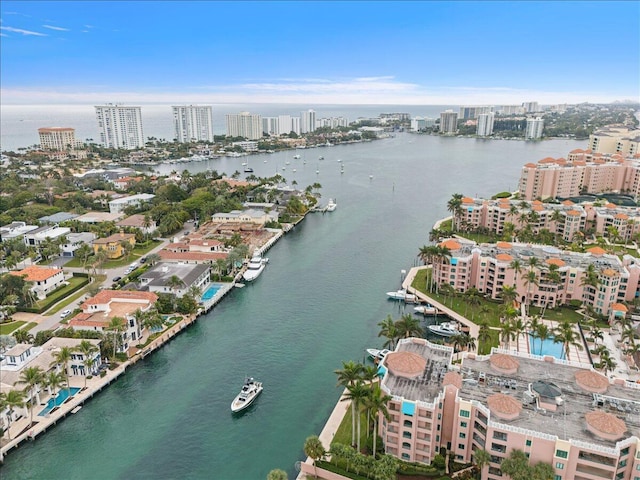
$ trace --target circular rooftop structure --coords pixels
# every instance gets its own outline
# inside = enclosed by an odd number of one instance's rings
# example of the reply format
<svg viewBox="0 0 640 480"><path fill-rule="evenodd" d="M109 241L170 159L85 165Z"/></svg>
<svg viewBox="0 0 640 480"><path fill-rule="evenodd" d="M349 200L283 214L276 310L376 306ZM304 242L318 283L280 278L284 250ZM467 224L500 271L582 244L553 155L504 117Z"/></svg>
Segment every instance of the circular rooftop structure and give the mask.
<svg viewBox="0 0 640 480"><path fill-rule="evenodd" d="M460 374L456 372L449 372L444 375L442 383L444 385L442 386L453 385L459 390L462 386L462 378Z"/></svg>
<svg viewBox="0 0 640 480"><path fill-rule="evenodd" d="M614 415L601 410L597 410L585 413L586 425L588 430L595 435L606 440L618 440L623 436L627 429L625 422Z"/></svg>
<svg viewBox="0 0 640 480"><path fill-rule="evenodd" d="M533 383L531 388L542 397L545 398L553 399L561 396L562 392L558 386L550 382L541 381L537 381Z"/></svg>
<svg viewBox="0 0 640 480"><path fill-rule="evenodd" d="M557 248L552 246L546 246L542 248L543 252L553 255L559 255L561 252L562 251Z"/></svg>
<svg viewBox="0 0 640 480"><path fill-rule="evenodd" d="M589 370L580 370L575 373L576 384L588 392L601 394L606 392L609 386L609 382L607 378L597 372Z"/></svg>
<svg viewBox="0 0 640 480"><path fill-rule="evenodd" d="M506 374L513 374L517 372L519 365L518 359L506 354L493 354L490 358L490 364L492 368L498 372Z"/></svg>
<svg viewBox="0 0 640 480"><path fill-rule="evenodd" d="M512 420L518 417L522 408L522 403L509 395L498 393L487 398L487 404L492 414L501 419L506 420Z"/></svg>
<svg viewBox="0 0 640 480"><path fill-rule="evenodd" d="M389 353L385 358L385 365L392 374L399 376L410 378L416 377L422 374L426 365L426 360L421 356L415 353L405 351Z"/></svg>

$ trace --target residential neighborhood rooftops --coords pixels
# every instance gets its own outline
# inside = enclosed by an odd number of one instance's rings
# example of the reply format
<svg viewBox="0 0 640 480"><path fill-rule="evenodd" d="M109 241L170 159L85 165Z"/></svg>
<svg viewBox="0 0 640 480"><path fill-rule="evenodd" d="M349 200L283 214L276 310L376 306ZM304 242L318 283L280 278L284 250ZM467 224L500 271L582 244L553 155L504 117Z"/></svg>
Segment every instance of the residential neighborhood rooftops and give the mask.
<svg viewBox="0 0 640 480"><path fill-rule="evenodd" d="M59 212L48 216L44 216L37 219L40 223L54 224L62 222L76 218L79 215L68 212Z"/></svg>
<svg viewBox="0 0 640 480"><path fill-rule="evenodd" d="M93 241L93 245L99 245L112 243L130 239L135 238L135 234L120 233L116 233L108 237L97 239Z"/></svg>
<svg viewBox="0 0 640 480"><path fill-rule="evenodd" d="M132 290L103 290L88 300L82 305L90 305L107 304L113 301L136 301L134 300L153 302L157 301L158 297L155 293L149 292L144 292Z"/></svg>
<svg viewBox="0 0 640 480"><path fill-rule="evenodd" d="M30 266L23 269L24 270L10 272L11 275L20 276L25 276L25 281L30 282L36 282L43 281L58 274L62 272L62 270L57 268L40 267L35 265Z"/></svg>
<svg viewBox="0 0 640 480"><path fill-rule="evenodd" d="M98 212L92 211L77 217L76 220L81 222L88 223L99 223L103 222L118 221L125 215L122 213Z"/></svg>
<svg viewBox="0 0 640 480"><path fill-rule="evenodd" d="M210 265L188 264L159 264L144 273L140 276L140 280L144 283L150 286L166 286L170 281L173 276L178 277L186 286L190 285L204 273L210 269Z"/></svg>

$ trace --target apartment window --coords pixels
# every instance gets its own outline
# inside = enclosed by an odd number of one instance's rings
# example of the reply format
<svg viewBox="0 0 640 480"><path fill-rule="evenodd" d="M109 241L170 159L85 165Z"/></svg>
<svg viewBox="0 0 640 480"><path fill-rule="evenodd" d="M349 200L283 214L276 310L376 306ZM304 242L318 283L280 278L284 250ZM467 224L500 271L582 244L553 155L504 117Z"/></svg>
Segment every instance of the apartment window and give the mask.
<svg viewBox="0 0 640 480"><path fill-rule="evenodd" d="M626 458L625 460L621 460L618 465L618 468L621 468L626 467L627 463L627 462Z"/></svg>
<svg viewBox="0 0 640 480"><path fill-rule="evenodd" d="M530 440L526 440L526 446L529 447L532 445L532 441Z"/></svg>
<svg viewBox="0 0 640 480"><path fill-rule="evenodd" d="M463 444L458 444L458 448L459 450L463 450L465 449L465 445Z"/></svg>
<svg viewBox="0 0 640 480"><path fill-rule="evenodd" d="M459 435L459 437L463 439L466 438L466 434L461 432Z"/></svg>
<svg viewBox="0 0 640 480"><path fill-rule="evenodd" d="M470 416L470 411L464 410L460 410L460 416L462 417L469 418Z"/></svg>
<svg viewBox="0 0 640 480"><path fill-rule="evenodd" d="M560 470L564 469L564 464L560 462L556 462L555 468Z"/></svg>
<svg viewBox="0 0 640 480"><path fill-rule="evenodd" d="M554 475L554 480L562 480L562 476L560 475Z"/></svg>
<svg viewBox="0 0 640 480"><path fill-rule="evenodd" d="M402 444L402 448L409 449L411 448L411 444L408 442L403 442Z"/></svg>
<svg viewBox="0 0 640 480"><path fill-rule="evenodd" d="M410 420L404 420L404 427L412 427L412 421Z"/></svg>
<svg viewBox="0 0 640 480"><path fill-rule="evenodd" d="M568 452L566 451L560 450L556 450L555 456L560 458L564 458L564 459L568 458Z"/></svg>
<svg viewBox="0 0 640 480"><path fill-rule="evenodd" d="M410 455L406 453L402 453L402 455L401 455L403 460L410 460Z"/></svg>
<svg viewBox="0 0 640 480"><path fill-rule="evenodd" d="M442 416L439 412L437 418L439 420L441 420Z"/></svg>
<svg viewBox="0 0 640 480"><path fill-rule="evenodd" d="M621 456L624 456L628 454L629 452L629 447L627 447L621 450Z"/></svg>
<svg viewBox="0 0 640 480"><path fill-rule="evenodd" d="M467 422L460 422L460 427L463 428L467 428Z"/></svg>

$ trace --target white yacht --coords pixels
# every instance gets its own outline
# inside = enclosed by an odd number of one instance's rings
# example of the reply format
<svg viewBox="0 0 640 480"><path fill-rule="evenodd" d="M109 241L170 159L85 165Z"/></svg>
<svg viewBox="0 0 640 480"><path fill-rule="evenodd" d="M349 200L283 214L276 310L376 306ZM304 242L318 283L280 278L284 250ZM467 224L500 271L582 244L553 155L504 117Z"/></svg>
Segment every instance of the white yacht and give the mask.
<svg viewBox="0 0 640 480"><path fill-rule="evenodd" d="M337 203L333 200L335 199L329 199L329 201L326 207L326 210L329 212L333 212L337 207Z"/></svg>
<svg viewBox="0 0 640 480"><path fill-rule="evenodd" d="M300 159L301 158L300 155L294 155L293 158L296 159Z"/></svg>
<svg viewBox="0 0 640 480"><path fill-rule="evenodd" d="M415 307L414 310L415 312L420 313L424 315L434 315L437 313L437 309L428 303L427 305L423 305Z"/></svg>
<svg viewBox="0 0 640 480"><path fill-rule="evenodd" d="M231 410L235 413L243 410L250 406L255 399L263 390L262 382L257 382L252 378L247 378L239 394L236 396L231 405Z"/></svg>
<svg viewBox="0 0 640 480"><path fill-rule="evenodd" d="M411 302L415 301L416 297L414 294L409 294L405 289L401 289L394 292L388 292L386 293L389 298L395 300L401 300L407 302Z"/></svg>
<svg viewBox="0 0 640 480"><path fill-rule="evenodd" d="M387 349L377 349L369 348L371 349L366 349L367 354L370 356L373 361L377 363L385 358L387 354L391 352L391 350Z"/></svg>
<svg viewBox="0 0 640 480"><path fill-rule="evenodd" d="M450 337L461 333L458 326L457 322L452 321L450 322L444 322L438 325L430 325L427 327L430 332L441 336Z"/></svg>
<svg viewBox="0 0 640 480"><path fill-rule="evenodd" d="M256 255L252 257L248 265L247 270L243 274L243 279L248 282L255 280L261 274L265 267L269 259L263 259L260 255Z"/></svg>

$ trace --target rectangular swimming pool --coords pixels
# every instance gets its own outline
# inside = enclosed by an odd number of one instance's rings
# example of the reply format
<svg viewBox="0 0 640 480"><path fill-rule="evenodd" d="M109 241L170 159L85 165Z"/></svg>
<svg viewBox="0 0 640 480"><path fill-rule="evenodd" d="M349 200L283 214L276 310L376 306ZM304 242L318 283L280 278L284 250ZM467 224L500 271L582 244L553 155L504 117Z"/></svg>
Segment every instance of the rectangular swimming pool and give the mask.
<svg viewBox="0 0 640 480"><path fill-rule="evenodd" d="M543 355L552 356L559 359L565 359L564 345L561 343L555 343L553 337L548 337L541 341L541 339L529 334L529 339L530 353L538 355Z"/></svg>
<svg viewBox="0 0 640 480"><path fill-rule="evenodd" d="M45 407L37 416L44 416L48 414L54 408L60 406L69 396L73 397L76 393L80 391L80 388L72 387L68 389L64 388L57 393L55 400L50 398Z"/></svg>
<svg viewBox="0 0 640 480"><path fill-rule="evenodd" d="M201 301L207 301L214 297L217 292L219 291L222 286L223 285L217 284L211 284L207 289L202 295L201 299L203 300Z"/></svg>

